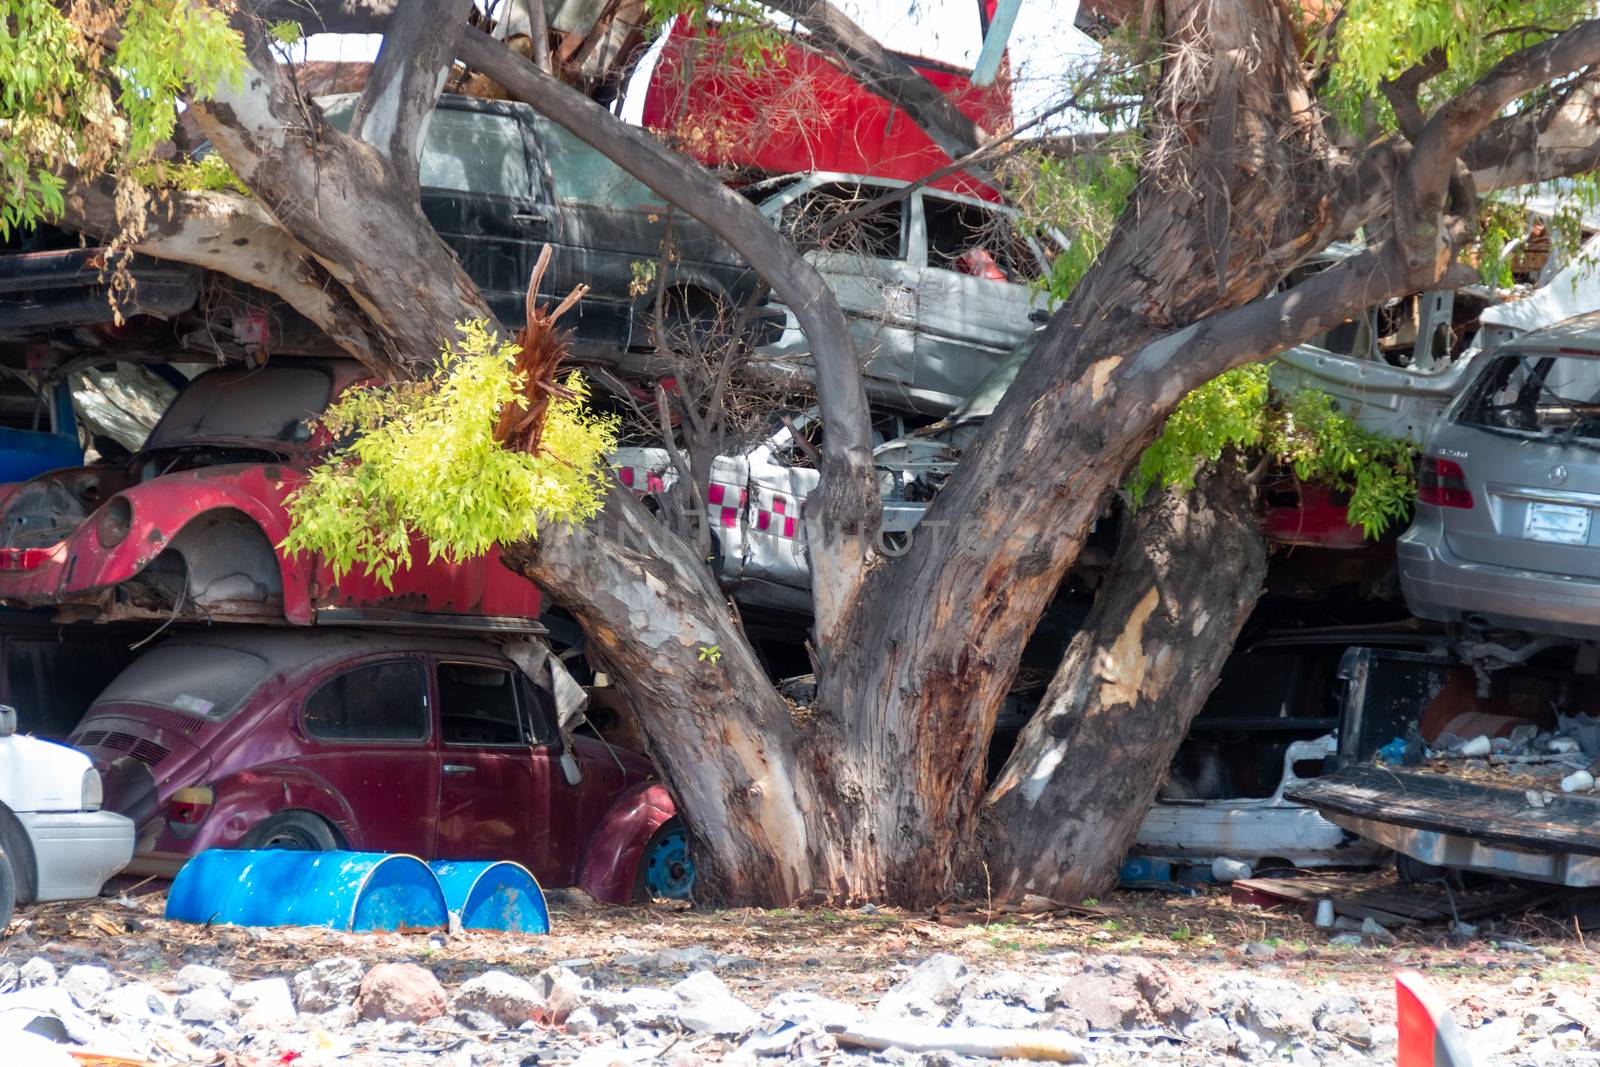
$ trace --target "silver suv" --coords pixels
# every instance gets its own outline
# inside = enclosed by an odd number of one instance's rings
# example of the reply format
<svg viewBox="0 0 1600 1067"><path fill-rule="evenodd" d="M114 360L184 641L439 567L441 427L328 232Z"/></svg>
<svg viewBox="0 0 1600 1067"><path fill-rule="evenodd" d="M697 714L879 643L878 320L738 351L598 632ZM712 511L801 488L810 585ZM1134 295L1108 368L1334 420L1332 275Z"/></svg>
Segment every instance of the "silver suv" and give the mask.
<svg viewBox="0 0 1600 1067"><path fill-rule="evenodd" d="M1415 520L1397 546L1404 598L1416 615L1433 620L1586 638L1600 637L1600 495L1600 313L1590 313L1517 338L1481 364L1468 387L1453 402L1428 438L1420 474Z"/></svg>

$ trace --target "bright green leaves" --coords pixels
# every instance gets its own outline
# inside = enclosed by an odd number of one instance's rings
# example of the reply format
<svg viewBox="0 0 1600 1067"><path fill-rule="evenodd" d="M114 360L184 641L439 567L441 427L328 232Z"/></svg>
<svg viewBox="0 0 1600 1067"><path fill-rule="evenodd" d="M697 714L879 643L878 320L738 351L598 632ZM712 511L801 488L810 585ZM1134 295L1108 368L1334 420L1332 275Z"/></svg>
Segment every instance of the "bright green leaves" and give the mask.
<svg viewBox="0 0 1600 1067"><path fill-rule="evenodd" d="M1253 453L1261 451L1290 468L1298 480L1349 492L1349 520L1372 538L1409 515L1415 487L1416 446L1411 441L1388 438L1365 429L1337 409L1333 398L1317 390L1301 390L1289 399L1274 395L1269 388L1267 364L1252 364L1226 373L1188 394L1171 415L1161 435L1147 448L1126 487L1132 500L1141 502L1152 486L1192 487L1201 468L1220 461L1226 452Z"/></svg>
<svg viewBox="0 0 1600 1067"><path fill-rule="evenodd" d="M1126 488L1134 502L1142 501L1152 486L1192 488L1201 467L1217 462L1228 449L1252 449L1262 441L1265 431L1268 394L1268 366L1254 363L1226 373L1190 392L1170 415L1161 435L1144 452Z"/></svg>
<svg viewBox="0 0 1600 1067"><path fill-rule="evenodd" d="M536 537L542 524L582 522L600 512L609 473L605 460L615 445L616 421L586 412L587 384L576 372L563 383L573 396L552 400L538 454L506 451L494 438L494 426L505 403L520 403L521 376L515 369L516 346L498 341L483 322L458 325L462 340L447 349L436 372L424 380L354 389L329 410L323 420L331 434L351 441L342 451L312 470L306 483L288 500L292 527L281 547L290 553L320 553L339 576L358 566L387 585L396 569L409 565L417 540L426 541L430 559L441 557L453 562L485 554L491 547Z"/></svg>
<svg viewBox="0 0 1600 1067"><path fill-rule="evenodd" d="M179 95L186 91L208 96L224 81L242 76L243 44L219 8L197 0L140 0L63 6L51 0L0 0L0 217L0 235L59 215L63 207L61 172L70 168L86 178L109 172L123 178L154 161L157 147L174 133Z"/></svg>
<svg viewBox="0 0 1600 1067"><path fill-rule="evenodd" d="M1332 45L1333 58L1321 99L1346 129L1360 130L1363 108L1375 104L1388 125L1393 115L1378 90L1381 80L1392 79L1437 51L1448 61L1448 69L1429 84L1423 107L1462 90L1500 59L1594 14L1591 0L1389 0L1351 0L1343 6ZM1317 5L1307 10L1319 19L1326 17L1326 6ZM1307 26L1311 38L1323 27L1318 23Z"/></svg>

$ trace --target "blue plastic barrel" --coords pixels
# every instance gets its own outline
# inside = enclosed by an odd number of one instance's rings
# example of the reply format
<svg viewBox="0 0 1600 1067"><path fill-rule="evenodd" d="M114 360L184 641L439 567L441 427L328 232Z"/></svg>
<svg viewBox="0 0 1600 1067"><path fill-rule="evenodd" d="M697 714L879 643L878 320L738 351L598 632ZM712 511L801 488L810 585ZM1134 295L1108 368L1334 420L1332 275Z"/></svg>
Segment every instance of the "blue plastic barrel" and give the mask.
<svg viewBox="0 0 1600 1067"><path fill-rule="evenodd" d="M435 861L429 864L443 891L449 911L458 917L462 929L480 929L532 934L547 934L549 930L548 910L542 889L529 871L519 864L506 861Z"/></svg>
<svg viewBox="0 0 1600 1067"><path fill-rule="evenodd" d="M446 926L449 916L439 883L426 864L413 855L381 853L211 849L196 855L180 870L169 891L166 914L169 919L199 923L227 923L249 926L319 926L348 931L434 929Z"/></svg>

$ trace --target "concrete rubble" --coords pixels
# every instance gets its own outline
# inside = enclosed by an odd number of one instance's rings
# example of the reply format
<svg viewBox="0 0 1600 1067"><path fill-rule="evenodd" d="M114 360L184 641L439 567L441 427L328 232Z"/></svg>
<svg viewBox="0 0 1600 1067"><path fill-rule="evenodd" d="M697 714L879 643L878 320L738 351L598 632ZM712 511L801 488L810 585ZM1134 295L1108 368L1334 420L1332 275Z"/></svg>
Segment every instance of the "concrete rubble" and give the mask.
<svg viewBox="0 0 1600 1067"><path fill-rule="evenodd" d="M635 960L630 967L547 964L535 950L509 954L515 962L442 984L426 960L367 962L351 956L329 956L288 974L246 974L197 963L145 980L97 964L39 957L0 965L0 1043L28 1041L162 1065L183 1063L439 1065L455 1067L557 1063L598 1067L620 1064L899 1064L931 1067L1033 1061L1112 1063L1361 1065L1394 1063L1393 999L1326 981L1307 985L1265 958L1244 953L1198 973L1145 957L1060 952L1013 967L979 965L951 954L935 953L891 966L893 982L870 1003L835 999L825 973L810 988L762 989L758 964L704 950L678 949ZM1481 1004L1458 1017L1482 1066L1557 1067L1581 1063L1600 1034L1600 1003L1524 975L1500 989L1498 1009ZM50 1063L48 1047L33 1062Z"/></svg>

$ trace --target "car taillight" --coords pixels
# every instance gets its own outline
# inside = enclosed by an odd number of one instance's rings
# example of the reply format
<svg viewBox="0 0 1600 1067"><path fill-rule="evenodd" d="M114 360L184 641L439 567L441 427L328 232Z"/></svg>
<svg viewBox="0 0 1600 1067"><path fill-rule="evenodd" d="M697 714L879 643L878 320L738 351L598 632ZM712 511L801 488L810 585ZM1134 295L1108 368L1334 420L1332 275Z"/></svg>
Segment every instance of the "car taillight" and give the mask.
<svg viewBox="0 0 1600 1067"><path fill-rule="evenodd" d="M1463 468L1455 461L1438 457L1424 456L1419 474L1417 499L1421 503L1450 508L1470 509L1474 507L1474 499L1467 485Z"/></svg>
<svg viewBox="0 0 1600 1067"><path fill-rule="evenodd" d="M51 557L52 549L44 548L0 548L0 571L26 571L36 569L46 563Z"/></svg>
<svg viewBox="0 0 1600 1067"><path fill-rule="evenodd" d="M214 791L208 787L186 787L176 791L169 801L166 816L167 827L174 837L182 839L193 835L208 814L214 802Z"/></svg>

